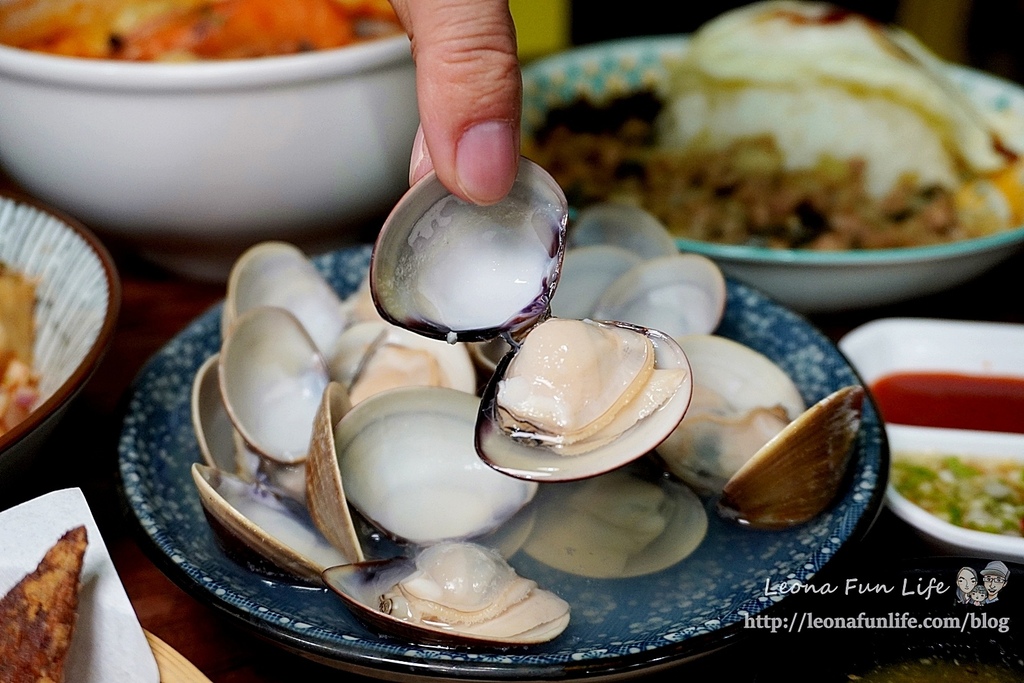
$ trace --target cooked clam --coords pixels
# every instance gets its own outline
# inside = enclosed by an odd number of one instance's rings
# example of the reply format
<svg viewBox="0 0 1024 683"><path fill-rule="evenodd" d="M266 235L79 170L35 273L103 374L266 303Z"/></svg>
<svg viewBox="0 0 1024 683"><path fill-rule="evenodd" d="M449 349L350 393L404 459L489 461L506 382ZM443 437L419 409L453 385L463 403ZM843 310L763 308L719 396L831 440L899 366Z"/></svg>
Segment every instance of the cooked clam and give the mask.
<svg viewBox="0 0 1024 683"><path fill-rule="evenodd" d="M860 426L864 389L858 385L851 385L833 392L799 416L744 464L726 483L718 504L720 512L725 516L747 526L766 529L784 528L809 521L825 509L835 497L846 475L852 451Z"/></svg>
<svg viewBox="0 0 1024 683"><path fill-rule="evenodd" d="M334 357L330 360L330 376L345 385L354 404L371 395L387 389L403 386L442 386L470 393L476 392L476 371L465 344L452 344L420 335L382 320L359 322L346 329L337 340Z"/></svg>
<svg viewBox="0 0 1024 683"><path fill-rule="evenodd" d="M440 387L402 387L373 395L355 406L337 422L333 433L338 482L343 482L345 500L373 525L393 539L422 545L451 540L475 539L492 532L522 509L536 493L537 484L508 477L484 465L473 448L473 431L479 403L476 395Z"/></svg>
<svg viewBox="0 0 1024 683"><path fill-rule="evenodd" d="M542 488L534 504L536 518L533 530L523 546L524 552L544 564L569 573L594 578L623 578L650 574L674 565L688 556L700 545L708 529L708 517L702 502L690 488L675 480L636 467L628 466L593 478Z"/></svg>
<svg viewBox="0 0 1024 683"><path fill-rule="evenodd" d="M803 398L790 377L777 365L764 355L742 344L717 335L689 335L679 339L694 372L693 394L687 413L678 426L656 449L668 470L704 495L718 494L727 480L758 450L806 408Z"/></svg>
<svg viewBox="0 0 1024 683"><path fill-rule="evenodd" d="M570 605L553 593L538 587L536 582L519 576L497 552L477 544L461 542L433 545L421 551L414 560L405 559L355 564L330 568L323 573L324 582L341 597L354 613L373 627L418 642L516 644L534 644L552 640L564 631L570 620Z"/></svg>
<svg viewBox="0 0 1024 683"><path fill-rule="evenodd" d="M726 283L723 273L715 263L703 255L675 253L642 261L612 282L600 295L590 316L600 320L616 320L659 330L676 339L689 334L709 334L716 329L724 314L726 302Z"/></svg>
<svg viewBox="0 0 1024 683"><path fill-rule="evenodd" d="M276 241L260 242L250 248L237 259L230 273L221 318L222 338L227 338L236 319L247 311L260 306L275 306L289 311L297 318L325 357L330 358L335 341L348 322L342 301L304 253L292 244Z"/></svg>
<svg viewBox="0 0 1024 683"><path fill-rule="evenodd" d="M514 185L504 201L487 207L466 203L448 192L432 173L427 175L409 190L390 213L377 238L370 264L371 293L382 315L390 321L424 335L449 341L479 341L528 328L546 314L562 260L568 206L562 191L546 172L524 158Z"/></svg>
<svg viewBox="0 0 1024 683"><path fill-rule="evenodd" d="M296 578L309 583L320 583L323 569L356 559L338 551L319 534L302 505L262 483L245 482L231 474L195 462L192 467L192 476L199 492L202 506L219 542L228 554L262 573L277 577Z"/></svg>
<svg viewBox="0 0 1024 683"><path fill-rule="evenodd" d="M551 318L530 330L519 349L509 354L499 365L484 392L481 412L477 424L477 451L493 468L515 477L551 481L586 478L618 467L650 451L680 422L690 400L691 382L688 361L676 342L662 333L625 324Z"/></svg>
<svg viewBox="0 0 1024 683"><path fill-rule="evenodd" d="M220 386L228 415L247 445L261 455L282 464L295 464L305 460L310 440L314 416L329 379L326 361L300 322L285 309L269 306L260 306L244 313L235 321L229 334L222 344L218 366Z"/></svg>

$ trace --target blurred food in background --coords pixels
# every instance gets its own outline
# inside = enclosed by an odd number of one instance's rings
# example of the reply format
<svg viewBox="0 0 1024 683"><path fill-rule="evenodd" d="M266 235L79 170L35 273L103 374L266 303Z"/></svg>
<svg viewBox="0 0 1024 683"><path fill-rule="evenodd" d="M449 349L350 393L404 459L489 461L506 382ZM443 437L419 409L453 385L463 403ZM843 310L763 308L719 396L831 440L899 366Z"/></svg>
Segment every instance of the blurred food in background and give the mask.
<svg viewBox="0 0 1024 683"><path fill-rule="evenodd" d="M332 48L403 32L388 0L172 0L15 0L0 5L0 42L19 48L76 57L155 61L177 61L203 59L234 59L286 54Z"/></svg>
<svg viewBox="0 0 1024 683"><path fill-rule="evenodd" d="M4 434L20 421L26 418L39 401L39 379L33 369L33 345L35 337L34 311L36 286L34 281L0 262L0 435Z"/></svg>
<svg viewBox="0 0 1024 683"><path fill-rule="evenodd" d="M649 91L627 93L610 101L582 100L549 112L545 123L525 139L524 153L552 172L576 207L610 199L639 204L663 220L677 236L719 243L822 250L891 248L951 242L996 233L1024 222L1024 185L1019 157L1020 113L992 111L979 106L963 92L946 64L906 31L827 3L779 1L753 3L717 17L690 37L683 58L668 66L668 81Z"/></svg>

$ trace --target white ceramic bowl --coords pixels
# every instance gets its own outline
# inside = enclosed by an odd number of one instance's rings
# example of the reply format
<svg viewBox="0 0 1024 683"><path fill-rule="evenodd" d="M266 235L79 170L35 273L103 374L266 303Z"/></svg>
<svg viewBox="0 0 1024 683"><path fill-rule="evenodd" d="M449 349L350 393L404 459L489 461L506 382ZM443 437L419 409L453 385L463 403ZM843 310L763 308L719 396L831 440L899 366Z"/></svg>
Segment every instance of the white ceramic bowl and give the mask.
<svg viewBox="0 0 1024 683"><path fill-rule="evenodd" d="M409 155L418 120L413 67L408 39L403 35L328 50L255 59L181 63L136 63L63 57L0 46L0 165L24 188L47 203L74 216L112 244L123 244L173 271L208 279L223 279L233 260L245 247L268 238L285 239L314 250L354 241L364 222L386 212L407 187Z"/></svg>
<svg viewBox="0 0 1024 683"><path fill-rule="evenodd" d="M33 367L39 377L40 401L28 417L0 436L0 491L13 491L17 480L63 416L71 402L93 374L112 341L121 299L121 284L111 256L94 234L75 220L36 203L0 194L0 261L36 280L35 332Z"/></svg>
<svg viewBox="0 0 1024 683"><path fill-rule="evenodd" d="M693 240L677 240L681 250L703 254L715 260L726 274L752 285L784 304L803 313L819 313L878 306L933 293L964 283L1009 257L1024 244L1024 227L996 235L942 245L913 248L829 252L723 245ZM577 48L533 62L524 68L524 135L542 125L549 110L585 97L597 102L641 90L662 87L667 81L666 60L677 59L687 50L687 36L678 35L611 41ZM950 67L951 75L969 96L1008 117L1018 117L1024 127L1024 90L1014 84L964 67Z"/></svg>
<svg viewBox="0 0 1024 683"><path fill-rule="evenodd" d="M1006 377L1024 377L1024 325L935 319L887 318L869 322L849 332L840 341L838 346L868 387L881 378L897 372L923 371ZM983 458L988 457L1024 462L1024 434L898 425L887 423L885 429L893 459L901 452L948 454ZM886 493L886 505L940 550L956 554L1024 561L1024 538L1005 536L962 528L946 522L907 500L890 484Z"/></svg>

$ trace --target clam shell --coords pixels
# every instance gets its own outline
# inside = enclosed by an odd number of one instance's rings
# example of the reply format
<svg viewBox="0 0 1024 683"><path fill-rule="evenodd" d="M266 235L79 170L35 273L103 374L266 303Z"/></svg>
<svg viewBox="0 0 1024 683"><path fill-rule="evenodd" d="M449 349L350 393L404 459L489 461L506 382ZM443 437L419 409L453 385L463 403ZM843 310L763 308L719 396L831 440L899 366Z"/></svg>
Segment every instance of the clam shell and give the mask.
<svg viewBox="0 0 1024 683"><path fill-rule="evenodd" d="M601 320L616 320L658 330L677 339L690 334L709 334L716 329L724 314L726 302L726 283L723 273L715 263L703 255L674 253L641 262L612 282L600 296L593 309L592 317Z"/></svg>
<svg viewBox="0 0 1024 683"><path fill-rule="evenodd" d="M219 354L213 354L202 363L193 379L190 404L192 422L203 461L209 466L228 472L238 473L234 434L235 430L222 400L218 372Z"/></svg>
<svg viewBox="0 0 1024 683"><path fill-rule="evenodd" d="M397 540L423 545L449 540L475 538L491 532L518 513L535 495L538 484L510 478L484 465L473 448L473 431L479 403L474 394L438 387L404 387L376 394L354 406L336 425L334 435L339 473L348 502L378 529Z"/></svg>
<svg viewBox="0 0 1024 683"><path fill-rule="evenodd" d="M720 512L726 517L750 527L769 529L779 529L803 523L818 515L835 497L846 476L853 446L858 433L865 390L857 384L840 389L818 402L802 414L760 450L732 476L725 486L718 504Z"/></svg>
<svg viewBox="0 0 1024 683"><path fill-rule="evenodd" d="M702 542L708 530L708 517L702 502L694 492L682 483L640 467L628 466L587 480L542 487L534 504L536 518L533 530L523 546L523 551L538 561L562 571L591 578L614 579L648 575L674 565L690 555Z"/></svg>
<svg viewBox="0 0 1024 683"><path fill-rule="evenodd" d="M346 317L339 297L303 252L292 244L278 241L260 242L245 251L235 262L229 275L221 320L222 338L227 338L236 319L247 311L260 306L276 306L289 311L298 319L325 357L330 357L336 339L346 325Z"/></svg>
<svg viewBox="0 0 1024 683"><path fill-rule="evenodd" d="M517 333L545 315L556 284L563 253L568 205L560 188L544 170L529 160L521 159L517 178L507 197L495 205L481 206L467 203L452 195L432 173L420 180L399 201L383 225L374 246L369 271L371 294L384 319L423 335L448 341L483 341L504 332Z"/></svg>
<svg viewBox="0 0 1024 683"><path fill-rule="evenodd" d="M654 344L655 368L680 370L685 373L677 390L659 407L624 429L616 438L589 445L572 448L572 455L563 454L556 448L550 448L526 435L522 438L508 434L501 426L497 399L498 387L515 355L510 352L499 364L483 392L476 428L476 448L481 458L494 469L517 478L547 482L568 481L595 476L619 467L651 451L679 424L689 404L692 388L692 380L689 363L681 348L672 338L660 332L623 323L590 321L586 324L619 328L645 335Z"/></svg>
<svg viewBox="0 0 1024 683"><path fill-rule="evenodd" d="M567 246L572 249L594 245L612 245L635 253L645 260L678 253L678 249L674 239L663 223L655 216L639 206L623 203L605 202L584 207L568 231Z"/></svg>
<svg viewBox="0 0 1024 683"><path fill-rule="evenodd" d="M342 552L350 562L363 561L364 555L347 500L337 463L334 436L334 428L352 406L347 393L339 383L331 382L324 390L315 418L306 466L306 503L313 523L335 548Z"/></svg>
<svg viewBox="0 0 1024 683"><path fill-rule="evenodd" d="M454 576L442 575L440 585L426 585L430 600L423 601L415 585L427 578L413 559L395 559L333 567L324 571L323 580L346 604L354 614L372 628L418 643L449 645L453 644L526 645L550 641L562 633L570 621L570 605L554 594L538 587L534 582L517 576L507 565L507 583L515 593L515 598L502 600L503 587L496 596L490 595L498 577ZM476 548L499 562L503 561L487 549L469 544L443 544L422 552L444 552L450 549ZM423 604L430 612L430 618L419 619L404 610L409 601ZM474 571L478 563L472 561L453 565L456 571ZM456 593L465 593L474 599L465 605ZM398 584L403 584L407 587L399 591ZM482 605L477 599L486 599Z"/></svg>
<svg viewBox="0 0 1024 683"><path fill-rule="evenodd" d="M551 302L551 314L556 317L579 319L595 317L594 310L602 294L616 279L644 260L635 252L619 246L602 244L597 244L566 249L557 287Z"/></svg>
<svg viewBox="0 0 1024 683"><path fill-rule="evenodd" d="M319 534L301 505L261 484L245 482L233 475L195 462L191 471L205 513L218 540L228 555L260 572L277 578L284 577L314 584L322 583L321 574L327 567L346 562L347 558L336 550Z"/></svg>
<svg viewBox="0 0 1024 683"><path fill-rule="evenodd" d="M300 322L285 309L261 305L244 313L236 320L220 351L218 367L220 385L225 406L232 422L248 446L261 455L284 464L295 464L305 460L316 410L329 380L326 362Z"/></svg>

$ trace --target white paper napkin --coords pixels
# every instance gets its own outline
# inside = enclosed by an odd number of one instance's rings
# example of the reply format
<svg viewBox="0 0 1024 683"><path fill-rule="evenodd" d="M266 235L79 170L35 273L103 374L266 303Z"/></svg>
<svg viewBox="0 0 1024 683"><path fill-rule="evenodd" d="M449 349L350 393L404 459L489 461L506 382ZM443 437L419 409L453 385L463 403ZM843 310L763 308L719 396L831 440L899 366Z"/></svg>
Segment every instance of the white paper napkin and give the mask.
<svg viewBox="0 0 1024 683"><path fill-rule="evenodd" d="M67 531L79 525L86 526L88 538L81 579L82 583L77 620L66 669L66 683L159 683L159 674L156 662L137 617L116 571L84 495L79 488L70 488L49 493L0 513L0 596L4 595L28 573L34 570L47 551Z"/></svg>

